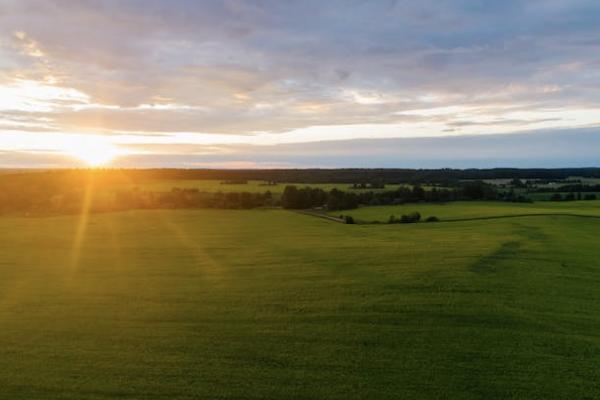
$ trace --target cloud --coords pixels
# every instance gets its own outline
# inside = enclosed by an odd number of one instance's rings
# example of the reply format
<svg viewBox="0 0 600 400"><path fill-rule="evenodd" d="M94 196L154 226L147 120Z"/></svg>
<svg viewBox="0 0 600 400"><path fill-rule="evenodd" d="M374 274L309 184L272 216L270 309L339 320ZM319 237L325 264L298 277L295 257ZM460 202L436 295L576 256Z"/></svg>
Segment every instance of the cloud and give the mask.
<svg viewBox="0 0 600 400"><path fill-rule="evenodd" d="M168 159L168 165L194 167L233 167L245 164L266 167L281 165L286 168L306 168L313 167L334 168L353 167L376 168L470 168L505 167L541 168L564 167L582 167L597 166L600 159L597 149L600 145L600 129L581 129L576 130L542 131L513 134L439 137L435 138L365 139L257 146L252 144L219 146L207 151L211 146L192 146L180 145L181 149L172 147L162 154L160 148L151 148L153 154L160 154L158 161L149 155L140 154L118 160L117 166L160 166Z"/></svg>
<svg viewBox="0 0 600 400"><path fill-rule="evenodd" d="M589 0L510 1L486 2L471 0L370 1L347 0L283 2L273 0L249 1L134 0L130 1L4 0L0 7L0 131L51 132L119 136L136 135L148 137L181 134L214 135L229 143L235 135L275 143L357 138L488 134L540 129L593 126L600 123L600 29L600 3Z"/></svg>
<svg viewBox="0 0 600 400"><path fill-rule="evenodd" d="M250 168L308 168L312 167L333 168L356 167L373 168L457 168L521 167L526 168L579 167L597 166L600 158L597 150L600 146L600 128L589 129L545 130L532 132L496 135L472 135L418 138L362 139L268 145L245 144L193 144L184 142L175 144L153 144L137 143L122 145L118 148L121 154L110 166L119 167ZM21 167L81 166L81 162L69 152L62 154L59 149L51 146L37 146L35 140L29 142L29 146L0 154L0 166L12 168ZM86 143L81 136L78 140Z"/></svg>

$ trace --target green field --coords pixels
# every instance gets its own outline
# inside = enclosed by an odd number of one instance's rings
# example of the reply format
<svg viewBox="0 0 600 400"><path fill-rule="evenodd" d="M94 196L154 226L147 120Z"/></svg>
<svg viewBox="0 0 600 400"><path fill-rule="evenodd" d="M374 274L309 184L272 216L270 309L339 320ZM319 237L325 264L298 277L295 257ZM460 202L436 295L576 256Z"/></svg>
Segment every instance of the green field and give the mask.
<svg viewBox="0 0 600 400"><path fill-rule="evenodd" d="M388 225L346 225L291 212L271 210L237 211L197 211L144 211L93 215L89 217L0 218L0 399L14 399L461 399L595 399L600 397L600 267L598 243L600 220L550 216L433 224ZM485 206L469 203L478 211Z"/></svg>
<svg viewBox="0 0 600 400"><path fill-rule="evenodd" d="M173 188L192 188L207 192L242 192L261 193L268 190L275 194L281 194L287 185L294 185L300 187L309 186L313 188L319 188L328 191L335 188L341 190L350 190L358 192L363 191L379 191L392 190L396 189L400 186L409 186L407 185L388 185L383 189L351 189L351 184L343 183L279 183L275 185L266 185L264 181L249 181L245 184L224 184L217 180L192 180L179 179L175 180L158 180L133 183L114 184L111 189L132 188L136 187L143 190L154 191L169 191Z"/></svg>
<svg viewBox="0 0 600 400"><path fill-rule="evenodd" d="M342 214L353 216L357 221L368 222L387 222L391 214L397 217L416 211L420 213L424 219L430 216L435 216L443 221L480 218L527 215L528 214L569 214L587 216L600 216L600 200L592 201L548 202L524 203L496 202L453 202L442 204L416 203L393 206L370 206L352 210L331 212L330 214L336 216Z"/></svg>
<svg viewBox="0 0 600 400"><path fill-rule="evenodd" d="M264 192L268 190L274 193L279 193L283 191L285 186L280 184L274 185L265 185L265 182L259 181L249 181L245 184L223 184L218 180L191 180L178 179L176 180L151 180L144 182L117 185L113 186L114 189L129 188L136 187L143 190L156 191L169 191L173 188L190 188L197 189L201 191L212 192L241 192L245 191L254 193L257 192Z"/></svg>

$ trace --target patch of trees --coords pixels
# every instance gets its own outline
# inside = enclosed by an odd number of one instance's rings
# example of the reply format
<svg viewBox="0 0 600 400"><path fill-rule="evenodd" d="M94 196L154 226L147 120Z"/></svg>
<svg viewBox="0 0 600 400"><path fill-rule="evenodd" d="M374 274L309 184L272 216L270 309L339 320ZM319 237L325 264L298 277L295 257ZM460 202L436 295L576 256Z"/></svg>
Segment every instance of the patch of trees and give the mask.
<svg viewBox="0 0 600 400"><path fill-rule="evenodd" d="M281 204L283 208L290 209L303 209L323 207L327 201L327 194L323 189L309 187L299 188L292 185L287 185L281 197Z"/></svg>
<svg viewBox="0 0 600 400"><path fill-rule="evenodd" d="M517 178L513 178L510 183L511 186L515 188L526 188L527 186L527 184L522 181L523 180Z"/></svg>
<svg viewBox="0 0 600 400"><path fill-rule="evenodd" d="M461 189L461 193L463 197L469 200L493 200L498 198L497 192L493 185L480 181L470 181L462 184Z"/></svg>
<svg viewBox="0 0 600 400"><path fill-rule="evenodd" d="M446 202L461 199L462 195L459 189L440 189L435 187L430 190L426 191L419 184L412 187L400 187L394 190L375 192L360 192L356 194L359 204L366 205L395 205L407 203L424 202Z"/></svg>
<svg viewBox="0 0 600 400"><path fill-rule="evenodd" d="M326 206L328 210L335 210L352 209L357 208L359 204L359 200L358 196L354 193L350 193L346 192L336 189L332 189L327 195L327 199Z"/></svg>
<svg viewBox="0 0 600 400"><path fill-rule="evenodd" d="M415 211L408 214L404 214L402 215L398 218L393 215L392 214L388 220L389 225L390 224L403 223L416 223L420 221L421 217L420 213Z"/></svg>
<svg viewBox="0 0 600 400"><path fill-rule="evenodd" d="M322 189L309 187L299 188L292 185L287 185L281 197L281 207L288 209L299 209L318 208L325 207L329 210L353 209L358 207L359 203L359 197L354 193L345 192L334 188L331 191L327 192Z"/></svg>
<svg viewBox="0 0 600 400"><path fill-rule="evenodd" d="M525 203L532 203L533 201L532 199L528 197L521 194L516 194L512 189L509 191L503 192L498 194L498 199L504 201L510 202Z"/></svg>
<svg viewBox="0 0 600 400"><path fill-rule="evenodd" d="M202 192L197 189L183 189L175 188L167 192L159 192L130 189L112 191L98 189L91 186L87 187L65 189L61 192L40 190L34 187L23 191L1 191L0 196L0 213L34 213L47 214L80 213L84 208L90 212L98 212L117 211L135 209L182 209L205 208L236 209L250 209L260 207L268 207L278 205L277 201L269 190L263 193L235 192Z"/></svg>
<svg viewBox="0 0 600 400"><path fill-rule="evenodd" d="M564 195L560 193L556 193L552 194L549 200L552 201L567 201L584 200L588 201L597 199L597 195L594 193L586 193L584 196L580 191L576 194L572 192Z"/></svg>
<svg viewBox="0 0 600 400"><path fill-rule="evenodd" d="M532 180L527 180L526 182L526 186L532 187L541 186L539 185L570 184L578 184L582 182L581 179L534 179Z"/></svg>
<svg viewBox="0 0 600 400"><path fill-rule="evenodd" d="M563 185L549 190L547 189L539 189L545 192L600 192L600 184L591 185L581 184L572 184L568 185Z"/></svg>
<svg viewBox="0 0 600 400"><path fill-rule="evenodd" d="M493 199L498 198L492 185L477 181L467 183L456 189L445 189L433 188L427 191L417 184L412 187L401 187L394 190L375 192L371 191L354 193L333 189L328 192L321 189L308 187L300 188L293 185L286 186L281 198L282 207L288 209L301 209L325 207L329 210L353 209L361 205L395 205L407 203L426 202L445 202L459 200L470 200Z"/></svg>
<svg viewBox="0 0 600 400"><path fill-rule="evenodd" d="M135 190L117 191L114 203L115 208L132 209L157 208L177 209L196 208L243 209L250 209L254 208L272 206L276 204L270 191L262 193L238 192L202 192L197 189L186 189L175 188L168 192L155 192Z"/></svg>
<svg viewBox="0 0 600 400"><path fill-rule="evenodd" d="M384 189L386 185L382 182L372 182L370 183L355 183L350 186L350 189Z"/></svg>

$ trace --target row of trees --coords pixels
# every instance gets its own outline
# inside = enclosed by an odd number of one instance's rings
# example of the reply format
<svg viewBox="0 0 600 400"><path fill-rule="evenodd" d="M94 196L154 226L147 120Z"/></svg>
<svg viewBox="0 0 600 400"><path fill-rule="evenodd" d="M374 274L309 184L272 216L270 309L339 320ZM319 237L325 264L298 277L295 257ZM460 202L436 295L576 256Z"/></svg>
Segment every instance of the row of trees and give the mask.
<svg viewBox="0 0 600 400"><path fill-rule="evenodd" d="M263 193L235 192L202 192L197 189L173 189L167 192L157 192L132 189L113 191L106 191L82 188L68 190L60 194L53 193L49 195L39 192L33 197L14 196L5 192L0 194L0 212L57 213L76 213L81 211L84 207L93 212L116 211L134 209L180 209L203 208L241 209L276 206L280 205L269 190Z"/></svg>
<svg viewBox="0 0 600 400"><path fill-rule="evenodd" d="M359 183L355 183L350 186L350 189L384 189L386 185L382 182L374 182L366 183L363 182Z"/></svg>
<svg viewBox="0 0 600 400"><path fill-rule="evenodd" d="M561 193L555 193L550 197L550 201L565 201L586 200L596 200L598 196L594 193L589 193L583 194L580 192L576 193L578 194L572 193L568 193L563 196Z"/></svg>
<svg viewBox="0 0 600 400"><path fill-rule="evenodd" d="M203 192L196 189L183 189L175 188L167 192L157 192L134 189L125 189L116 191L92 186L81 186L77 188L30 186L0 192L0 211L9 212L48 212L52 213L71 212L78 212L87 201L92 210L104 211L134 209L163 208L207 208L248 209L260 207L282 206L287 209L326 208L330 210L352 209L362 205L385 205L415 202L441 202L465 199L479 199L493 196L488 187L473 183L469 183L458 189L433 189L427 191L417 184L412 188L403 187L392 191L370 192L351 192L334 189L328 192L319 188L287 186L279 200L269 190L262 193L236 192Z"/></svg>
<svg viewBox="0 0 600 400"><path fill-rule="evenodd" d="M132 184L151 181L180 180L213 180L239 182L254 180L277 182L296 182L305 184L316 183L355 183L359 185L377 185L400 183L442 184L455 186L465 180L513 179L530 180L532 184L540 184L544 182L563 181L573 176L595 178L600 178L600 168L540 169L522 169L506 168L484 169L366 169L355 168L351 169L280 169L258 170L170 169L152 169L58 170L7 174L0 181L7 179L13 180L16 175L21 175L20 179L31 181L68 181L87 180L91 174L101 180L126 182Z"/></svg>
<svg viewBox="0 0 600 400"><path fill-rule="evenodd" d="M582 192L586 193L595 192L600 192L600 184L571 184L567 185L563 185L553 188L540 188L536 191L541 192L558 192L556 193L565 192L569 192L573 193Z"/></svg>
<svg viewBox="0 0 600 400"><path fill-rule="evenodd" d="M324 206L327 200L327 194L323 189L309 187L299 188L295 186L286 186L281 197L281 207L288 209L304 209L322 207Z"/></svg>
<svg viewBox="0 0 600 400"><path fill-rule="evenodd" d="M461 184L458 188L448 189L433 188L428 191L418 184L411 187L401 187L394 190L387 191L347 192L336 189L327 192L322 189L309 187L299 188L295 186L286 186L281 199L282 208L292 209L325 208L332 210L352 209L362 205L393 205L420 202L444 202L460 200L490 200L499 199L499 195L493 186L479 181L472 181Z"/></svg>
<svg viewBox="0 0 600 400"><path fill-rule="evenodd" d="M421 216L419 212L412 212L408 214L404 214L399 218L397 218L393 215L391 215L388 221L389 224L402 223L415 223L420 221L421 220Z"/></svg>
<svg viewBox="0 0 600 400"><path fill-rule="evenodd" d="M267 191L263 193L237 192L202 192L197 189L183 189L175 188L168 192L157 192L141 191L136 189L116 192L115 206L125 209L148 208L210 208L233 209L248 209L272 206L277 205L271 192Z"/></svg>
<svg viewBox="0 0 600 400"><path fill-rule="evenodd" d="M532 203L533 201L532 199L524 195L515 193L515 191L511 189L510 191L502 192L498 194L498 199L504 201L510 202L527 203Z"/></svg>
<svg viewBox="0 0 600 400"><path fill-rule="evenodd" d="M309 187L299 188L295 186L286 186L281 197L281 207L289 209L326 208L330 210L351 209L357 208L359 204L359 196L355 193L344 192L335 188L328 192L322 189Z"/></svg>
<svg viewBox="0 0 600 400"><path fill-rule="evenodd" d="M491 186L480 182L468 182L457 188L424 190L421 186L403 187L394 190L358 192L335 189L328 191L319 188L286 186L280 198L267 191L261 193L239 192L203 192L197 189L182 189L176 188L166 192L160 192L131 189L116 190L94 184L84 185L78 187L52 186L20 186L0 191L0 212L27 212L64 213L79 212L85 203L93 211L105 211L135 209L174 208L205 208L246 209L279 206L289 209L325 208L329 210L353 209L361 205L387 205L417 202L442 202L460 200L492 199L498 197Z"/></svg>

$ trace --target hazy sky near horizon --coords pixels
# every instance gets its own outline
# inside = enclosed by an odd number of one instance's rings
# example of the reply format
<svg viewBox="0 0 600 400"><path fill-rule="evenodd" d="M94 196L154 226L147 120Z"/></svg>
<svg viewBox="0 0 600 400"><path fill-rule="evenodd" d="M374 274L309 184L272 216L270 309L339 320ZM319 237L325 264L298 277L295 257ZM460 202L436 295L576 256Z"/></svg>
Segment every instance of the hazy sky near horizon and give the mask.
<svg viewBox="0 0 600 400"><path fill-rule="evenodd" d="M335 167L339 166L398 167L587 166L600 164L600 2L595 0L417 1L300 0L296 1L88 0L0 0L0 167L54 167L106 162L115 166L230 167Z"/></svg>

